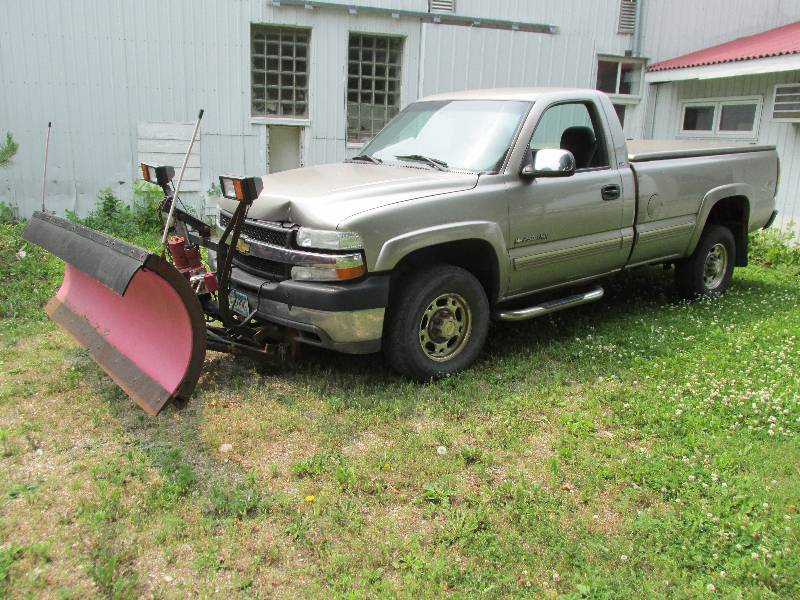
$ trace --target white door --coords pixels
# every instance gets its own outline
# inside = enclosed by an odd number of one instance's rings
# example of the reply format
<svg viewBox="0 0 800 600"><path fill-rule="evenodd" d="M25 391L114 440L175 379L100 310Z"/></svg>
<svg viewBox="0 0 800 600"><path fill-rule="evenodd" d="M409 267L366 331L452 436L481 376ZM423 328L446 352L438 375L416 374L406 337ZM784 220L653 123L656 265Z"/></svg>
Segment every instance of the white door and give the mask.
<svg viewBox="0 0 800 600"><path fill-rule="evenodd" d="M268 169L269 173L273 173L286 170L298 168L300 165L300 141L301 127L296 126L270 125L268 129Z"/></svg>

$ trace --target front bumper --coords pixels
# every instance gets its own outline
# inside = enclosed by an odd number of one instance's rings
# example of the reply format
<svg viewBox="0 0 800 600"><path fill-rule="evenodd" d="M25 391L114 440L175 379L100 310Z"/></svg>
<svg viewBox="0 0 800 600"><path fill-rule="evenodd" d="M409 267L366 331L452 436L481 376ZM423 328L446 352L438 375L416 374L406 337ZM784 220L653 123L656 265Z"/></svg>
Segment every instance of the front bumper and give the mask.
<svg viewBox="0 0 800 600"><path fill-rule="evenodd" d="M231 274L231 287L246 294L251 307L255 308L258 319L290 327L298 332L296 339L302 343L358 355L380 351L385 310L388 303L389 275L372 275L355 282L308 282L288 280L276 282L258 277L235 267Z"/></svg>

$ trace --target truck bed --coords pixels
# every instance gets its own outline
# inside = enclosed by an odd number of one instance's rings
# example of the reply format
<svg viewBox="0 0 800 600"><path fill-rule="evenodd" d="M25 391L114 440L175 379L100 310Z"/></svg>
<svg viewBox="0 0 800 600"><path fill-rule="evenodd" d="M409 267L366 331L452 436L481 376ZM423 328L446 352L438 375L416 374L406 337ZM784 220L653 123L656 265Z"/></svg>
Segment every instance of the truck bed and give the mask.
<svg viewBox="0 0 800 600"><path fill-rule="evenodd" d="M706 140L682 139L664 140L634 139L627 140L628 158L630 162L641 162L664 159L695 157L769 150L774 150L774 146L753 144L745 142L721 140Z"/></svg>

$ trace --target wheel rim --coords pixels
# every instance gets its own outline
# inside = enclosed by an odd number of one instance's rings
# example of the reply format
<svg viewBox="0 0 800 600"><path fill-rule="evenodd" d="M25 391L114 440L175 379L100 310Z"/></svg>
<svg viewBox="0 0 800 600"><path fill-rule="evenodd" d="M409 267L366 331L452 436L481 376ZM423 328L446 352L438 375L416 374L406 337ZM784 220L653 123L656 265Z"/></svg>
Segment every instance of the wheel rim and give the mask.
<svg viewBox="0 0 800 600"><path fill-rule="evenodd" d="M709 251L704 262L703 281L706 290L713 290L719 287L723 281L727 272L728 260L728 252L726 247L721 243L716 243Z"/></svg>
<svg viewBox="0 0 800 600"><path fill-rule="evenodd" d="M467 302L462 296L454 293L445 293L433 299L423 313L419 326L419 339L421 347L426 356L432 360L440 362L451 360L463 350L471 334L472 322L471 311Z"/></svg>

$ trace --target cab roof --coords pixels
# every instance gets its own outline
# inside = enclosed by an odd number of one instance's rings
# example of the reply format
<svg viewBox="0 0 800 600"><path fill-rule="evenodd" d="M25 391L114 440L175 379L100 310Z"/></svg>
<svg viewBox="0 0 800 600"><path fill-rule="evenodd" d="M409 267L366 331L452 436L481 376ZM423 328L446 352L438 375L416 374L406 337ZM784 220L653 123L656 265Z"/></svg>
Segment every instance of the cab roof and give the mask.
<svg viewBox="0 0 800 600"><path fill-rule="evenodd" d="M591 97L595 97L600 93L595 90L582 88L542 87L513 87L509 88L492 88L447 92L424 97L419 101L460 100L512 100L533 102L544 97L562 96L567 99L579 99Z"/></svg>

